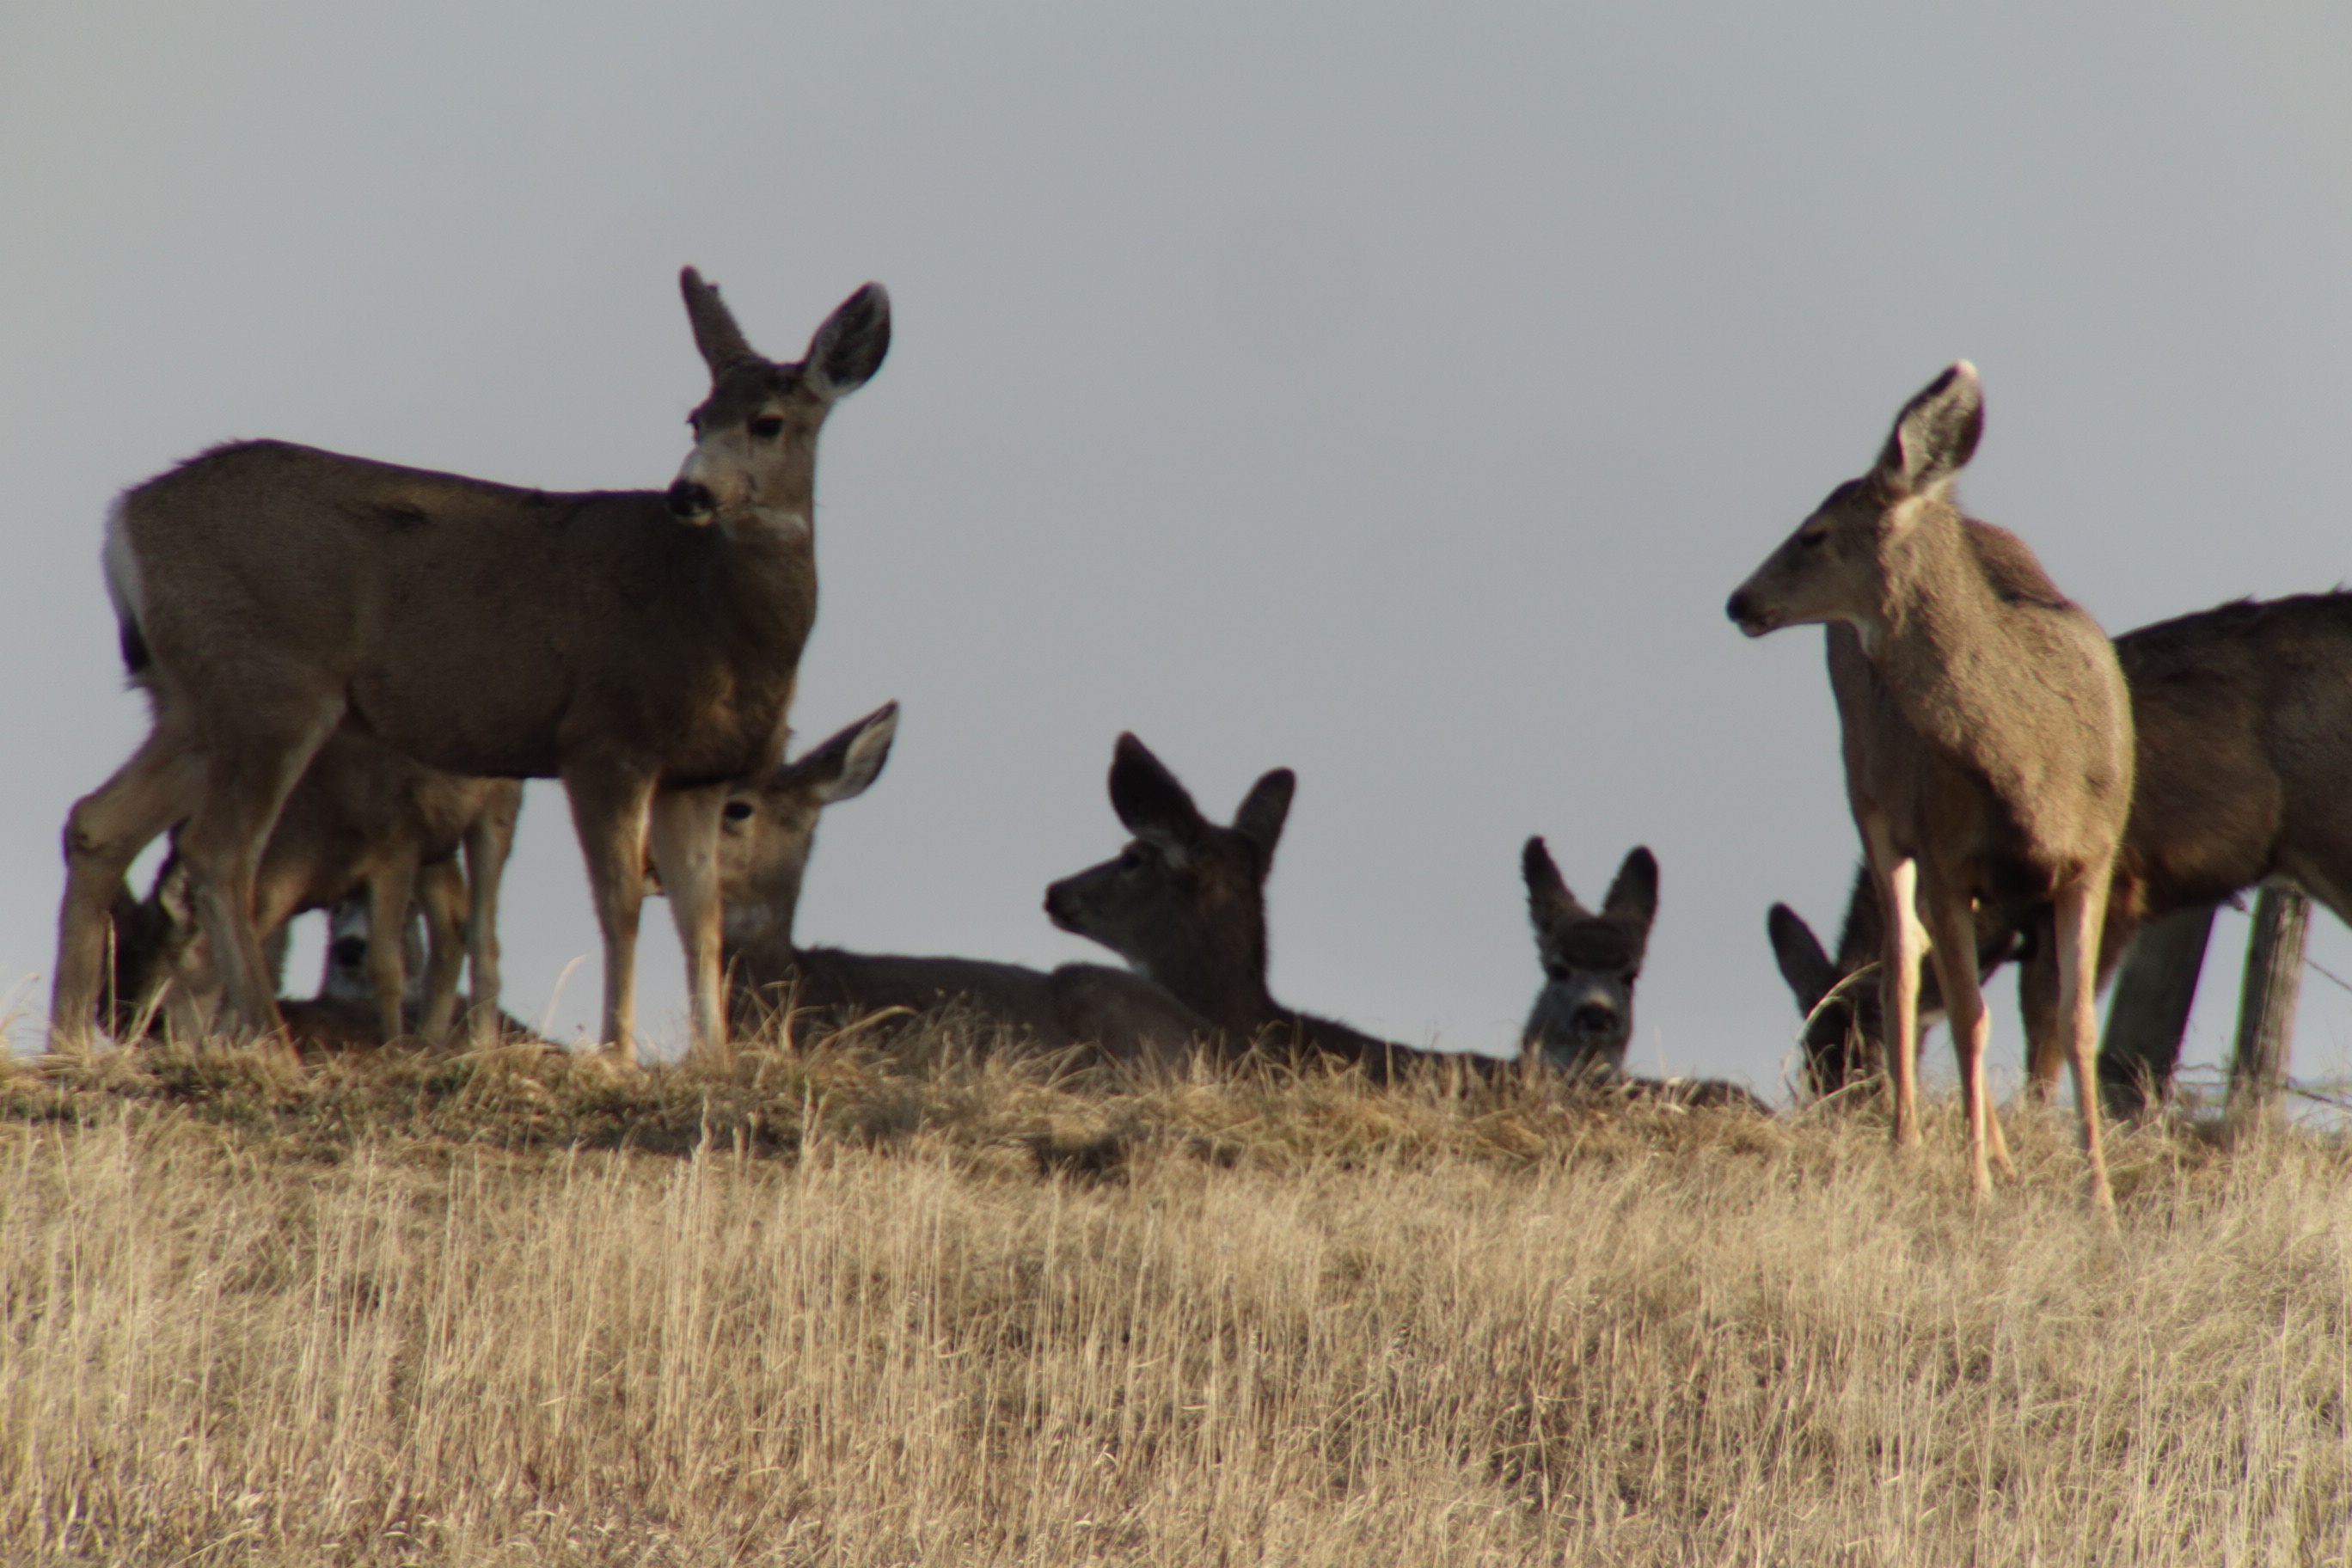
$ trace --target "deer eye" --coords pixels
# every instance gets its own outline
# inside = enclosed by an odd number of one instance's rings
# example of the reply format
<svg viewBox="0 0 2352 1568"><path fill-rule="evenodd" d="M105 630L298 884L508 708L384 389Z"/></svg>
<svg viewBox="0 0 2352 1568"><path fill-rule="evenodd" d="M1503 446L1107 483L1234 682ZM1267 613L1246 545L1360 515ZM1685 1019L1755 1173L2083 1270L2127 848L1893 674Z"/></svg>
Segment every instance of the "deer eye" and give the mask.
<svg viewBox="0 0 2352 1568"><path fill-rule="evenodd" d="M740 823L747 820L754 815L754 807L751 802L742 800L731 800L725 805L723 814L726 821Z"/></svg>
<svg viewBox="0 0 2352 1568"><path fill-rule="evenodd" d="M761 439L773 439L782 432L784 422L781 416L772 415L764 415L751 420L749 427L753 436Z"/></svg>
<svg viewBox="0 0 2352 1568"><path fill-rule="evenodd" d="M1119 870L1131 872L1141 869L1147 862L1147 856L1139 846L1130 845L1121 851L1117 863Z"/></svg>
<svg viewBox="0 0 2352 1568"><path fill-rule="evenodd" d="M1825 527L1800 532L1797 539L1800 545L1808 550L1817 548L1824 543L1828 537L1828 531Z"/></svg>

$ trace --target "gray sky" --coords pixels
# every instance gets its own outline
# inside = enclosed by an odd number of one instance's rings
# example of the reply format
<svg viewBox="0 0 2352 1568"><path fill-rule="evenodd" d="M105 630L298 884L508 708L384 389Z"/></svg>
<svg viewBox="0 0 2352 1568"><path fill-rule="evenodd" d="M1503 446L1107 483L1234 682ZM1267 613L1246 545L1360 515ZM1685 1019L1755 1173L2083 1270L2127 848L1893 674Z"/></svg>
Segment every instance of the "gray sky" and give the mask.
<svg viewBox="0 0 2352 1568"><path fill-rule="evenodd" d="M703 384L673 282L682 262L720 282L755 345L783 358L862 280L891 288L898 334L888 364L827 428L819 476L822 604L793 723L809 742L894 696L906 709L889 772L827 820L801 913L803 940L1049 963L1101 955L1044 921L1042 888L1121 842L1102 784L1115 733L1138 731L1222 817L1263 769L1295 766L1301 784L1271 888L1276 994L1405 1039L1504 1049L1537 985L1516 849L1537 831L1588 900L1637 841L1663 862L1663 906L1641 992L1634 1065L1734 1074L1777 1093L1795 1020L1762 936L1766 905L1786 898L1831 934L1854 854L1816 631L1747 642L1722 616L1725 595L1829 489L1867 465L1901 401L1956 356L1974 359L1988 386L1989 431L1962 498L2021 534L2112 632L2238 596L2325 589L2345 577L2352 14L2336 5L1638 6L1105 5L82 5L16 0L0 20L0 447L12 551L0 597L10 759L0 789L0 984L45 1010L64 814L136 744L144 708L123 689L94 556L110 496L219 439L266 436L551 489L666 485ZM502 922L510 1010L553 1020L566 1033L594 1016L597 939L561 795L534 784ZM2296 1069L2341 1069L2352 996L2317 980L2306 993ZM676 943L656 905L639 969L652 1032L682 1035ZM2224 926L2191 1047L2209 1059L2226 1037L2243 920ZM2018 1031L2006 982L1997 991L1995 1060L2014 1078ZM2352 976L2352 938L2323 916L2313 954Z"/></svg>

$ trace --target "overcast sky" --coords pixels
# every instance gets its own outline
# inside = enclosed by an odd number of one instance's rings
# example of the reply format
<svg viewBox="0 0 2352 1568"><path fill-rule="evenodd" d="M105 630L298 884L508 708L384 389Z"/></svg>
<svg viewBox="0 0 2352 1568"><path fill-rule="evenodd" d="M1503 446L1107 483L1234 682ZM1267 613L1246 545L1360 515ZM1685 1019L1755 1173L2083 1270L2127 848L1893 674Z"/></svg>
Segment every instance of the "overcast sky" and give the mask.
<svg viewBox="0 0 2352 1568"><path fill-rule="evenodd" d="M1115 734L1134 729L1223 817L1262 770L1294 766L1300 786L1270 889L1276 995L1412 1042L1507 1049L1538 979L1516 867L1518 844L1544 833L1572 888L1596 900L1629 846L1651 845L1664 870L1632 1064L1738 1076L1777 1096L1795 1021L1762 934L1767 905L1788 899L1832 935L1855 851L1815 630L1748 642L1723 617L1725 596L1832 486L1865 468L1900 403L1956 356L1980 367L1990 425L1962 499L2028 539L2057 581L2115 632L2236 596L2326 589L2347 575L2342 458L2352 408L2352 14L2340 5L1289 5L524 4L109 5L15 0L0 16L0 428L10 560L0 587L8 765L0 781L0 975L26 1017L45 1012L65 813L144 732L143 703L124 690L95 555L110 496L220 439L267 436L549 489L666 486L705 383L674 287L684 262L719 283L756 346L792 358L829 308L869 278L891 289L898 332L887 365L828 426L819 467L821 605L793 722L810 743L891 697L905 704L897 752L877 787L827 817L800 917L804 941L1050 963L1101 954L1044 920L1042 888L1121 843L1103 784ZM595 1017L598 941L561 794L532 785L503 916L509 1009L569 1035ZM2295 1048L2298 1073L2342 1069L2352 995L2315 978ZM683 1037L677 950L656 904L639 966L649 1031ZM2227 1041L2243 918L2220 931L2191 1050L2210 1061ZM2013 987L1995 991L1995 1062L2015 1077ZM2313 955L2352 976L2352 938L2321 916Z"/></svg>

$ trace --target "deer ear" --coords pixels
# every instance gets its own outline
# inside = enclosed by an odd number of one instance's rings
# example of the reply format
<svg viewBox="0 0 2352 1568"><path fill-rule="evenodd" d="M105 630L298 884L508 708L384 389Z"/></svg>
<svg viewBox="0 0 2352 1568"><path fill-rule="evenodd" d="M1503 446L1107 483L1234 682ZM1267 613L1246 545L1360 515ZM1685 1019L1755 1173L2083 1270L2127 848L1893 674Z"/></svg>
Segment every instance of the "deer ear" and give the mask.
<svg viewBox="0 0 2352 1568"><path fill-rule="evenodd" d="M731 366L759 357L749 345L715 286L708 285L694 268L685 268L680 274L681 289L698 349L714 380Z"/></svg>
<svg viewBox="0 0 2352 1568"><path fill-rule="evenodd" d="M879 283L867 283L835 310L812 338L805 366L820 373L830 397L845 396L865 384L881 366L892 340L888 294Z"/></svg>
<svg viewBox="0 0 2352 1568"><path fill-rule="evenodd" d="M1540 835L1527 839L1522 854L1522 872L1528 893L1530 918L1540 931L1551 919L1586 917L1589 913L1566 885Z"/></svg>
<svg viewBox="0 0 2352 1568"><path fill-rule="evenodd" d="M1602 915L1629 926L1644 936L1654 920L1658 900L1658 868L1654 857L1646 847L1637 847L1627 854L1605 897Z"/></svg>
<svg viewBox="0 0 2352 1568"><path fill-rule="evenodd" d="M1186 788L1133 733L1122 733L1117 743L1108 782L1111 802L1121 823L1136 837L1177 848L1197 843L1210 828Z"/></svg>
<svg viewBox="0 0 2352 1568"><path fill-rule="evenodd" d="M898 705L894 700L837 732L821 745L780 771L771 787L789 780L804 784L820 806L856 797L871 785L887 762L895 733Z"/></svg>
<svg viewBox="0 0 2352 1568"><path fill-rule="evenodd" d="M1838 981L1837 969L1808 924L1786 904L1775 903L1768 913L1768 933L1780 973L1795 998L1800 1012L1810 1016Z"/></svg>
<svg viewBox="0 0 2352 1568"><path fill-rule="evenodd" d="M1264 861L1269 868L1290 808L1296 786L1295 773L1287 768L1269 771L1254 784L1236 811L1233 827L1257 847Z"/></svg>
<svg viewBox="0 0 2352 1568"><path fill-rule="evenodd" d="M1899 495L1917 495L1948 484L1972 457L1983 430L1982 389L1974 367L1967 361L1957 362L1913 398L1902 409L1875 468L1878 478Z"/></svg>

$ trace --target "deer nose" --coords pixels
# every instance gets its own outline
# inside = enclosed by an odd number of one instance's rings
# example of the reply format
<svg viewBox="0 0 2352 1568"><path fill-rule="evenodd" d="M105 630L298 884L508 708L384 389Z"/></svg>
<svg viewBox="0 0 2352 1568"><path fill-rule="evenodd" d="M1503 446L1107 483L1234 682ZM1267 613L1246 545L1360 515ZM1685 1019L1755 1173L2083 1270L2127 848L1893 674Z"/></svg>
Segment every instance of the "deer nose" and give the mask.
<svg viewBox="0 0 2352 1568"><path fill-rule="evenodd" d="M346 936L337 940L333 944L331 956L336 966L347 969L358 968L364 962L367 954L367 941L358 936Z"/></svg>
<svg viewBox="0 0 2352 1568"><path fill-rule="evenodd" d="M715 497L708 487L698 482L681 479L673 483L667 495L667 508L674 517L681 521L697 521L708 517L715 509Z"/></svg>
<svg viewBox="0 0 2352 1568"><path fill-rule="evenodd" d="M1764 604L1748 587L1744 586L1730 596L1726 607L1728 617L1739 626L1742 631L1751 637L1762 636L1777 628L1778 623L1768 611Z"/></svg>
<svg viewBox="0 0 2352 1568"><path fill-rule="evenodd" d="M1612 1006L1601 1002L1589 1002L1577 1008L1571 1016L1571 1026L1580 1034L1593 1035L1603 1034L1612 1031L1618 1025L1618 1014Z"/></svg>

